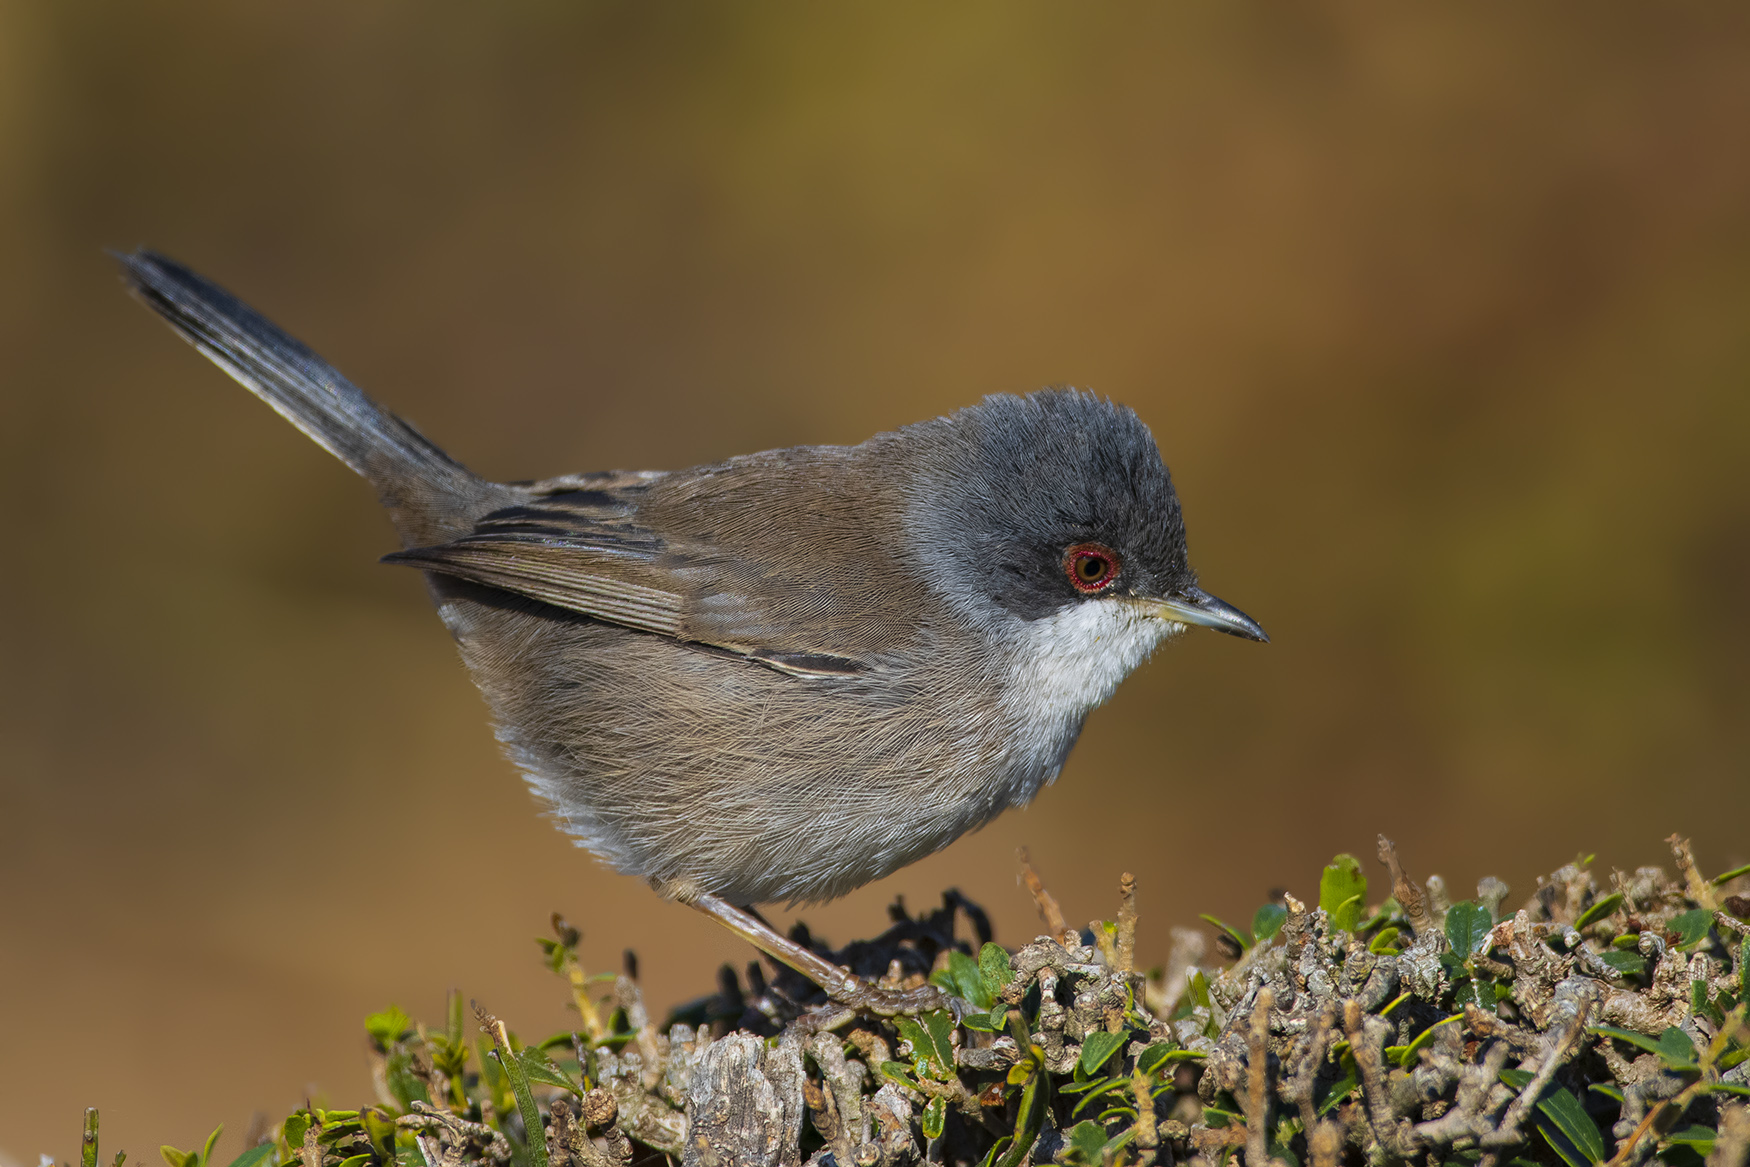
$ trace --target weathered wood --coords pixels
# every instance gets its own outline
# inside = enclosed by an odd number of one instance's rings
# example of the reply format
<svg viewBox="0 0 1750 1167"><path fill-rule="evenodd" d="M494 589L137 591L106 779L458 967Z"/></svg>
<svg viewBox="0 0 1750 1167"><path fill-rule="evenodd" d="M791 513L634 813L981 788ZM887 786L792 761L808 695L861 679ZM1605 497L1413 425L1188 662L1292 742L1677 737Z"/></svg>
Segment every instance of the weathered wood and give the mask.
<svg viewBox="0 0 1750 1167"><path fill-rule="evenodd" d="M770 1049L758 1036L735 1033L710 1044L692 1074L687 1107L688 1131L683 1161L685 1167L795 1167L800 1161L799 1145L804 1073L798 1049L791 1041Z"/></svg>

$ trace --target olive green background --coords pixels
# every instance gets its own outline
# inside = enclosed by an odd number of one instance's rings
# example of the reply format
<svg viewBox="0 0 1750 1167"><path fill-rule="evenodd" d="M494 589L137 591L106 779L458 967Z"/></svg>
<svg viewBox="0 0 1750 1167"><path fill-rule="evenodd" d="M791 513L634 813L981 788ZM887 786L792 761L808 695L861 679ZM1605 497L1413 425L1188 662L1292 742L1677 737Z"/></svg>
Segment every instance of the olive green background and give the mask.
<svg viewBox="0 0 1750 1167"><path fill-rule="evenodd" d="M785 4L0 3L0 600L0 1161L74 1157L81 1107L102 1107L106 1152L195 1144L221 1120L230 1154L253 1111L368 1098L361 1016L392 1001L432 1018L453 984L536 1036L566 1025L562 993L530 942L557 908L582 927L592 968L637 948L657 1005L710 990L715 964L750 954L711 924L598 867L550 828L496 750L478 700L412 573L374 563L394 542L366 487L127 301L101 248L155 245L232 286L484 474L517 478L601 467L675 467L794 442L848 442L1000 392L1075 383L1136 406L1176 472L1202 582L1271 630L1267 648L1203 633L1166 648L1093 717L1063 776L1032 808L808 918L834 939L877 931L895 893L924 904L948 884L985 903L1010 943L1037 927L1011 858L1024 841L1075 920L1111 912L1120 871L1139 875L1147 960L1201 910L1246 917L1274 886L1311 894L1324 859L1393 834L1410 864L1465 889L1492 872L1526 895L1536 873L1593 850L1601 868L1665 861L1664 834L1687 831L1710 870L1750 857L1750 13L1720 5Z"/></svg>

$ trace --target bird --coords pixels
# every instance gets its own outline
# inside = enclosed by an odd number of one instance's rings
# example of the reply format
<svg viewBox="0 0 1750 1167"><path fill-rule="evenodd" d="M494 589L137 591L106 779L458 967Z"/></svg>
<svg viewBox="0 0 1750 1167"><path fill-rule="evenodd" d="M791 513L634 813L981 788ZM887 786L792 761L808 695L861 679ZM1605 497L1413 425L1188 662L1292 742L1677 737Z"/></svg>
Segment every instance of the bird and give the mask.
<svg viewBox="0 0 1750 1167"><path fill-rule="evenodd" d="M1034 796L1058 775L1087 718L1159 644L1197 625L1261 643L1269 639L1256 621L1200 588L1189 564L1181 503L1152 433L1133 410L1081 389L1005 394L847 446L818 445L763 451L683 470L603 471L500 484L478 476L227 290L163 255L144 249L117 255L126 287L211 361L374 486L402 544L382 560L422 571L435 607L489 706L499 742L561 828L612 868L646 879L658 894L700 910L821 986L839 1006L889 1015L940 1006L937 989L893 990L856 976L766 926L754 905L828 901L927 856Z"/></svg>

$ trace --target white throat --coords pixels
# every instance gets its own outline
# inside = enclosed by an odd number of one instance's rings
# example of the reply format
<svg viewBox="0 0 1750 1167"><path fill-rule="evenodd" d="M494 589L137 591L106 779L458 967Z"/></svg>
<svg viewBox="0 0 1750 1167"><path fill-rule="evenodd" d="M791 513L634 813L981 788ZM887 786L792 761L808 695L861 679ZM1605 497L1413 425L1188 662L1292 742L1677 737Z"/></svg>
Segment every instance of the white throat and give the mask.
<svg viewBox="0 0 1750 1167"><path fill-rule="evenodd" d="M1142 663L1161 641L1184 630L1184 626L1160 618L1144 608L1121 599L1082 601L1051 615L1027 622L1023 629L1017 697L1038 717L1049 722L1071 717L1078 721L1113 694L1120 682Z"/></svg>
<svg viewBox="0 0 1750 1167"><path fill-rule="evenodd" d="M1051 615L1024 623L1006 701L1026 779L1011 801L1017 806L1026 803L1042 784L1054 780L1089 711L1108 699L1126 676L1142 663L1161 641L1184 630L1183 625L1160 619L1144 608L1121 599L1084 601Z"/></svg>

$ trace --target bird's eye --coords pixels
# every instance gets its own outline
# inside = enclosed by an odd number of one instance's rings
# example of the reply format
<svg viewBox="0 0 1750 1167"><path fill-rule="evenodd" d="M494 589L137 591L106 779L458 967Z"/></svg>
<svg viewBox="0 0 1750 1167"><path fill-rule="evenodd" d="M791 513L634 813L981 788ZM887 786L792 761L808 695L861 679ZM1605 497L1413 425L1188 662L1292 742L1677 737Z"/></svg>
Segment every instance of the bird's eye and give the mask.
<svg viewBox="0 0 1750 1167"><path fill-rule="evenodd" d="M1064 568L1071 582L1081 593L1090 594L1102 592L1114 582L1120 570L1120 559L1114 551L1099 543L1085 543L1070 547L1064 554Z"/></svg>

